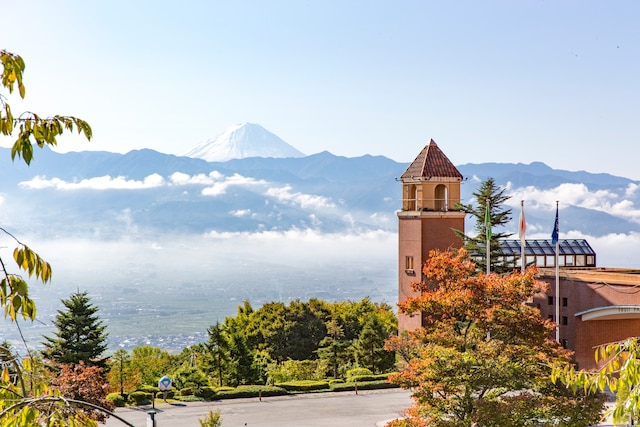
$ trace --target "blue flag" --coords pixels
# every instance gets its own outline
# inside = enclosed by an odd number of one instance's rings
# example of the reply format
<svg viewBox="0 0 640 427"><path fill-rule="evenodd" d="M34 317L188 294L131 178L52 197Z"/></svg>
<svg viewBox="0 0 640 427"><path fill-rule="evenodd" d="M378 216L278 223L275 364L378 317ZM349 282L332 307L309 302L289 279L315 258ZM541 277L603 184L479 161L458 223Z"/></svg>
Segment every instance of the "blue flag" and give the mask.
<svg viewBox="0 0 640 427"><path fill-rule="evenodd" d="M552 234L552 243L553 245L557 244L559 237L559 226L558 211L558 207L557 205L556 210L555 222Z"/></svg>

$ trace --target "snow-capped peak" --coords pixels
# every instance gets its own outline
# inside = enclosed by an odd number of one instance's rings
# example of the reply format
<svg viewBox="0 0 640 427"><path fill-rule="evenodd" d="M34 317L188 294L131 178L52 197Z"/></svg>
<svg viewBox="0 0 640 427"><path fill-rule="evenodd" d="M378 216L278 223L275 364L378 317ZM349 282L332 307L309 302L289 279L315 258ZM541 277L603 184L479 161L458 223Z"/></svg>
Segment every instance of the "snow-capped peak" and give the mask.
<svg viewBox="0 0 640 427"><path fill-rule="evenodd" d="M219 162L250 157L271 157L275 158L292 157L304 157L304 154L258 124L248 123L239 123L231 126L218 135L199 144L181 155L185 156Z"/></svg>

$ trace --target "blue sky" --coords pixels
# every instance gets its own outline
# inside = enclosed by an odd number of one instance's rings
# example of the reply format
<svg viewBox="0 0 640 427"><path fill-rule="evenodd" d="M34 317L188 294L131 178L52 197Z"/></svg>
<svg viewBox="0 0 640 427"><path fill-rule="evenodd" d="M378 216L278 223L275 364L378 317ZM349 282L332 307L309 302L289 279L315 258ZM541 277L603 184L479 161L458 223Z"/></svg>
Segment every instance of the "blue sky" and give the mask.
<svg viewBox="0 0 640 427"><path fill-rule="evenodd" d="M73 137L61 139L60 151L89 149L122 152L147 147L166 153L181 153L239 121L258 123L308 155L326 150L340 156L381 155L409 163L432 137L454 163L515 162L542 161L555 168L604 172L640 179L636 163L640 155L640 31L637 26L640 3L629 1L332 1L113 1L106 2L26 0L0 25L0 47L22 55L27 64L25 79L28 94L24 101L9 96L14 112L28 110L41 114L68 113L90 121L95 137L89 144Z"/></svg>

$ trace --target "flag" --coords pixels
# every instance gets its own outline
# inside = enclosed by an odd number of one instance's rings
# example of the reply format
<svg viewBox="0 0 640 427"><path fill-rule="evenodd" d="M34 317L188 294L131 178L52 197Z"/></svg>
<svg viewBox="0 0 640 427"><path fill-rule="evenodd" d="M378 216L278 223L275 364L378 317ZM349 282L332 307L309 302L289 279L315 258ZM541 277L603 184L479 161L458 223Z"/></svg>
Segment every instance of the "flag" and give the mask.
<svg viewBox="0 0 640 427"><path fill-rule="evenodd" d="M522 245L525 245L526 241L525 236L526 228L526 224L524 210L524 205L523 207L524 202L522 200L521 204L521 208L519 222L519 237Z"/></svg>
<svg viewBox="0 0 640 427"><path fill-rule="evenodd" d="M558 243L559 235L559 228L558 209L558 205L556 208L555 224L552 233L552 244L554 244L554 245Z"/></svg>
<svg viewBox="0 0 640 427"><path fill-rule="evenodd" d="M485 206L485 225L486 237L487 245L490 241L492 236L491 224L490 215L490 205L488 199Z"/></svg>

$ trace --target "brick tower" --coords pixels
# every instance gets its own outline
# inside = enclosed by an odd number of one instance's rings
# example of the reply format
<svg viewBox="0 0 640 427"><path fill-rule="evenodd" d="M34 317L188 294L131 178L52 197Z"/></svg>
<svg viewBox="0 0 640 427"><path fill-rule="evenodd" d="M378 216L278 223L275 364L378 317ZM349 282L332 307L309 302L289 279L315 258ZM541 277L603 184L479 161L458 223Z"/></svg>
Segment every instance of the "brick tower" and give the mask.
<svg viewBox="0 0 640 427"><path fill-rule="evenodd" d="M398 301L402 302L409 297L418 295L410 288L412 283L421 280L422 266L430 251L436 249L445 251L451 248L460 248L463 244L462 240L456 235L453 229L464 231L464 223L465 213L454 209L454 205L460 202L460 187L463 176L432 139L423 149L401 177L402 187L402 210L398 212L399 258L399 288ZM422 315L418 313L412 316L399 314L399 331L418 329L422 324Z"/></svg>

